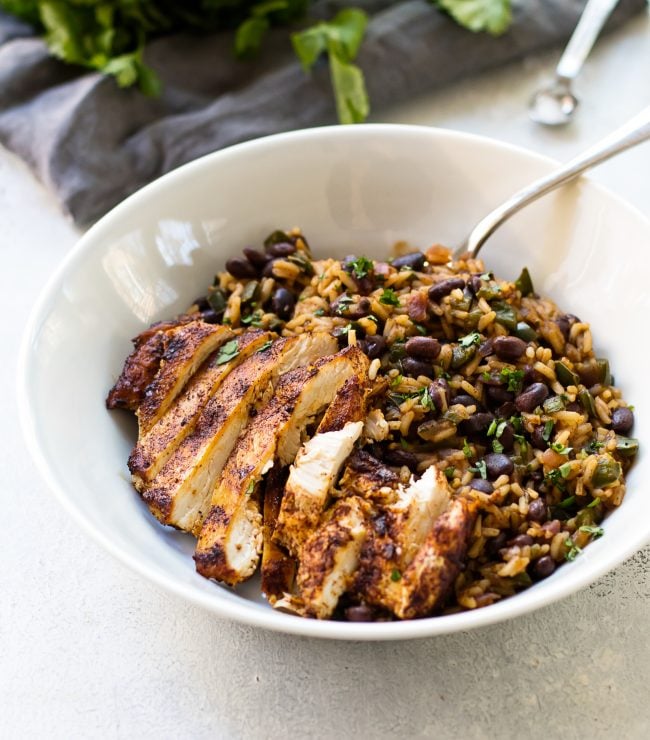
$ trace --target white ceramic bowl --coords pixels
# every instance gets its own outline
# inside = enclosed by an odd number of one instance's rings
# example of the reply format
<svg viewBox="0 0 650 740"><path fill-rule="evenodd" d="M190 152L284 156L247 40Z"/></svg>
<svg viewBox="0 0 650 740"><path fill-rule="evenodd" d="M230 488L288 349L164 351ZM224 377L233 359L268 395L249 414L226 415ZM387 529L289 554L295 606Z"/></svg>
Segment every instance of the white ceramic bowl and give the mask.
<svg viewBox="0 0 650 740"><path fill-rule="evenodd" d="M118 558L157 584L221 616L280 631L321 637L370 640L415 637L463 630L509 618L550 603L590 583L646 543L650 532L650 500L641 484L650 477L648 457L644 447L629 477L629 490L623 505L605 523L606 534L549 578L513 598L477 611L413 621L369 624L312 621L275 612L262 602L257 583L249 583L235 593L195 574L190 537L161 527L148 513L131 486L125 462L135 438L135 424L123 413L105 411L104 399L130 349L130 338L154 321L173 316L204 291L227 258L279 227L301 225L317 255L385 255L396 240L405 239L420 248L437 241L455 245L482 215L517 188L551 169L552 162L522 150L465 134L412 126L369 125L315 129L265 138L210 155L177 170L141 190L107 215L81 239L50 283L35 311L27 332L20 365L19 386L25 434L42 473L54 493L86 531ZM498 232L482 253L492 270L511 279L527 264L539 291L550 295L566 310L592 322L598 351L610 358L619 385L636 408L636 436L650 440L649 343L646 335L650 304L645 265L650 241L650 223L623 201L586 180L534 204Z"/></svg>

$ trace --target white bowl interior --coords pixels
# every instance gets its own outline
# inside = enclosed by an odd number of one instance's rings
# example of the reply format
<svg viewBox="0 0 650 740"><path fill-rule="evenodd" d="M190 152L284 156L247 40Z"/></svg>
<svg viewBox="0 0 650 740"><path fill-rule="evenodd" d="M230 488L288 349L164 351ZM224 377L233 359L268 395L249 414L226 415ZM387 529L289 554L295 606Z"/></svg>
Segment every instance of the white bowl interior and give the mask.
<svg viewBox="0 0 650 740"><path fill-rule="evenodd" d="M361 126L320 129L271 137L208 156L165 177L136 194L104 218L80 242L54 278L34 314L25 343L19 378L27 438L51 487L84 526L116 555L160 584L223 615L283 631L331 637L363 639L401 638L465 629L528 611L577 589L625 558L648 539L650 502L640 483L648 473L647 455L643 451L629 477L629 491L623 506L606 521L606 535L545 581L507 601L475 612L403 623L375 624L322 623L275 613L258 598L258 585L252 582L237 592L204 580L194 572L190 537L158 526L131 488L126 463L137 429L126 413L105 411L103 401L131 347L129 339L150 323L179 313L210 284L213 273L248 244L258 244L271 229L300 225L317 255L386 255L397 239L422 249L435 242L457 245L480 217L519 187L550 170L551 163L532 154L479 138L440 130L402 126ZM538 290L555 299L562 308L592 322L597 350L610 359L617 381L636 408L635 435L646 440L650 415L647 371L649 355L645 328L650 309L645 272L650 224L638 213L599 187L584 181L539 201L502 228L485 249L484 260L498 274L512 279L527 264Z"/></svg>

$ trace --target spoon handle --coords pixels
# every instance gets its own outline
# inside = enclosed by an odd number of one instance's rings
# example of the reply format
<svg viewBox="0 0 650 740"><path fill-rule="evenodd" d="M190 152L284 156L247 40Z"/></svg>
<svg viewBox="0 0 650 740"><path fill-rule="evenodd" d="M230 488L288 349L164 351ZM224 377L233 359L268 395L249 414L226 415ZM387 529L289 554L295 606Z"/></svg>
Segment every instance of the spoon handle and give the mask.
<svg viewBox="0 0 650 740"><path fill-rule="evenodd" d="M572 35L570 40L556 68L556 74L560 79L571 80L577 76L598 36L614 7L618 4L619 0L589 0Z"/></svg>
<svg viewBox="0 0 650 740"><path fill-rule="evenodd" d="M482 219L471 232L464 246L457 250L455 257L468 252L473 258L477 255L484 243L499 226L524 207L542 196L573 179L588 169L595 166L617 154L650 139L650 106L648 106L621 127L558 169L534 182L516 193Z"/></svg>

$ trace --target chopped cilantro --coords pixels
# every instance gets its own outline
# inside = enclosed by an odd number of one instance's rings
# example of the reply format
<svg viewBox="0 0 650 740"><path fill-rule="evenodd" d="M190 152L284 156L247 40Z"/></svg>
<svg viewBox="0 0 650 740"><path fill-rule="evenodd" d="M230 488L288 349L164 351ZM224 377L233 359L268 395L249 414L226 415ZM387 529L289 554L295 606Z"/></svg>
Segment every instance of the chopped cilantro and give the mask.
<svg viewBox="0 0 650 740"><path fill-rule="evenodd" d="M401 374L399 374L392 378L390 382L390 386L391 388L396 387L402 383L403 377Z"/></svg>
<svg viewBox="0 0 650 740"><path fill-rule="evenodd" d="M564 480L559 469L553 469L548 472L544 479L561 490L564 490L565 486Z"/></svg>
<svg viewBox="0 0 650 740"><path fill-rule="evenodd" d="M472 472L478 472L483 480L487 479L487 471L485 459L477 462L475 466L468 469Z"/></svg>
<svg viewBox="0 0 650 740"><path fill-rule="evenodd" d="M492 446L493 452L498 453L502 453L504 449L503 443L502 445L497 438L496 440L496 438L492 440Z"/></svg>
<svg viewBox="0 0 650 740"><path fill-rule="evenodd" d="M396 568L394 568L391 572L390 577L391 581L396 582L400 581L402 576L400 571Z"/></svg>
<svg viewBox="0 0 650 740"><path fill-rule="evenodd" d="M549 441L554 427L555 422L552 420L548 420L545 424L542 433L542 438L547 442Z"/></svg>
<svg viewBox="0 0 650 740"><path fill-rule="evenodd" d="M575 501L576 501L576 497L572 495L561 501L557 504L557 506L563 509L567 509L574 505Z"/></svg>
<svg viewBox="0 0 650 740"><path fill-rule="evenodd" d="M520 446L521 452L525 452L528 446L527 440L526 439L523 435L519 434L514 434L514 439L518 442Z"/></svg>
<svg viewBox="0 0 650 740"><path fill-rule="evenodd" d="M477 332L472 332L465 336L460 338L459 343L461 347L468 348L475 345L479 344L481 340L480 334Z"/></svg>
<svg viewBox="0 0 650 740"><path fill-rule="evenodd" d="M565 554L565 559L568 561L572 561L583 551L570 537L565 540L565 547L567 548L567 552Z"/></svg>
<svg viewBox="0 0 650 740"><path fill-rule="evenodd" d="M559 468L560 473L564 479L567 479L571 472L571 466L572 468L570 461L559 466L558 470Z"/></svg>
<svg viewBox="0 0 650 740"><path fill-rule="evenodd" d="M501 370L500 375L502 381L507 382L507 390L518 394L522 389L524 374L523 370L508 368L506 367Z"/></svg>
<svg viewBox="0 0 650 740"><path fill-rule="evenodd" d="M550 446L552 450L558 454L563 455L567 455L571 452L573 448L564 446L562 443L552 443Z"/></svg>
<svg viewBox="0 0 650 740"><path fill-rule="evenodd" d="M505 430L507 423L504 419L498 423L496 430L496 438L500 438Z"/></svg>
<svg viewBox="0 0 650 740"><path fill-rule="evenodd" d="M254 311L253 313L246 316L241 317L240 322L245 325L249 325L255 327L260 327L263 325L261 322L262 315L260 311Z"/></svg>
<svg viewBox="0 0 650 740"><path fill-rule="evenodd" d="M221 365L231 361L239 354L238 344L237 340L231 340L222 346L220 349L216 359L216 365Z"/></svg>
<svg viewBox="0 0 650 740"><path fill-rule="evenodd" d="M374 268L374 264L372 260L367 258L368 257L361 256L347 263L347 268L353 272L356 278L361 279L367 276Z"/></svg>
<svg viewBox="0 0 650 740"><path fill-rule="evenodd" d="M448 480L454 479L453 478L455 474L455 467L451 466L449 466L444 469L444 473Z"/></svg>
<svg viewBox="0 0 650 740"><path fill-rule="evenodd" d="M473 453L471 448L468 443L466 437L463 441L463 448L462 446L463 453L466 458L471 458Z"/></svg>
<svg viewBox="0 0 650 740"><path fill-rule="evenodd" d="M579 527L579 531L591 534L594 538L598 538L604 535L604 530L602 527L589 525L584 525Z"/></svg>
<svg viewBox="0 0 650 740"><path fill-rule="evenodd" d="M420 404L424 407L430 410L435 410L435 405L430 395L428 388L424 388L421 392Z"/></svg>
<svg viewBox="0 0 650 740"><path fill-rule="evenodd" d="M593 508L597 506L600 502L601 501L599 497L596 497L588 504L586 508Z"/></svg>
<svg viewBox="0 0 650 740"><path fill-rule="evenodd" d="M493 419L487 431L487 435L488 437L493 436L495 435L497 428L498 424L497 419Z"/></svg>
<svg viewBox="0 0 650 740"><path fill-rule="evenodd" d="M485 381L487 381L491 380L491 375L488 371L484 371L481 375L481 378Z"/></svg>
<svg viewBox="0 0 650 740"><path fill-rule="evenodd" d="M272 340L267 340L264 344L260 346L260 347L257 351L258 354L267 350L272 346L273 342Z"/></svg>
<svg viewBox="0 0 650 740"><path fill-rule="evenodd" d="M588 453L593 454L598 452L604 445L601 441L593 440L586 445L585 449Z"/></svg>
<svg viewBox="0 0 650 740"><path fill-rule="evenodd" d="M383 292L379 298L379 302L386 305L399 306L400 302L399 298L397 294L393 289L389 288L384 288Z"/></svg>
<svg viewBox="0 0 650 740"><path fill-rule="evenodd" d="M420 335L425 336L427 333L427 328L422 325L414 322L414 327L415 325L416 330Z"/></svg>

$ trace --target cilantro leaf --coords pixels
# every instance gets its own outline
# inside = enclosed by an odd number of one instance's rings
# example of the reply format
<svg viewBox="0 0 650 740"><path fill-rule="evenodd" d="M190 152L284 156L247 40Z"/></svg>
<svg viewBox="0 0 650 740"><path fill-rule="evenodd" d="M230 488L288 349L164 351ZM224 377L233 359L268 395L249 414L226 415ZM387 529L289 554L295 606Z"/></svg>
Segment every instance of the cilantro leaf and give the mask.
<svg viewBox="0 0 650 740"><path fill-rule="evenodd" d="M358 279L362 279L374 270L374 264L372 260L364 256L361 256L349 262L346 265L347 270L352 272Z"/></svg>
<svg viewBox="0 0 650 740"><path fill-rule="evenodd" d="M478 472L483 480L487 480L487 469L485 460L481 460L476 463L474 467L470 467L469 470L472 472Z"/></svg>
<svg viewBox="0 0 650 740"><path fill-rule="evenodd" d="M467 348L476 345L480 344L481 338L479 332L471 332L471 333L459 339L459 343L461 347Z"/></svg>
<svg viewBox="0 0 650 740"><path fill-rule="evenodd" d="M572 561L582 552L582 548L580 548L569 536L565 541L565 547L567 548L567 552L565 554L565 559L568 561Z"/></svg>
<svg viewBox="0 0 650 740"><path fill-rule="evenodd" d="M591 534L594 538L598 538L604 535L604 529L598 526L584 525L579 527L579 531Z"/></svg>
<svg viewBox="0 0 650 740"><path fill-rule="evenodd" d="M379 298L379 302L386 305L399 306L400 302L399 298L397 294L393 289L389 288L385 288Z"/></svg>
<svg viewBox="0 0 650 740"><path fill-rule="evenodd" d="M272 340L267 340L264 344L263 343L257 351L257 353L265 352L267 350L272 346L273 342Z"/></svg>
<svg viewBox="0 0 650 740"><path fill-rule="evenodd" d="M219 351L215 363L217 365L225 364L238 356L239 352L237 340L231 340L222 346Z"/></svg>
<svg viewBox="0 0 650 740"><path fill-rule="evenodd" d="M462 26L473 32L485 31L495 36L501 35L507 31L512 21L511 0L434 0L435 5L446 12Z"/></svg>

